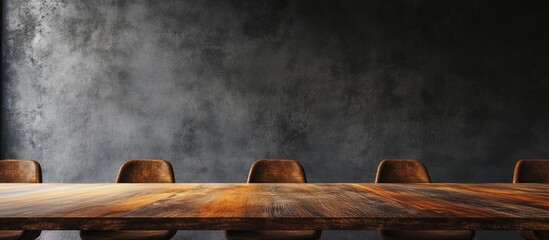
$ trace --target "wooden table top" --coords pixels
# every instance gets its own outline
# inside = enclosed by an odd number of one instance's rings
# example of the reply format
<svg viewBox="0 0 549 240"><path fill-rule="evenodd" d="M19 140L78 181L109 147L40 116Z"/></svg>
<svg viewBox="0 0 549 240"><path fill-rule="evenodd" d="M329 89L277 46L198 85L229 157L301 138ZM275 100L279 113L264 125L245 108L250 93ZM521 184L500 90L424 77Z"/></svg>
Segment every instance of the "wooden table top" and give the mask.
<svg viewBox="0 0 549 240"><path fill-rule="evenodd" d="M76 229L99 230L134 229L208 229L212 230L245 229L341 229L410 229L522 229L549 230L549 184L337 184L328 184L0 184L0 230L18 229L37 230L63 230Z"/></svg>

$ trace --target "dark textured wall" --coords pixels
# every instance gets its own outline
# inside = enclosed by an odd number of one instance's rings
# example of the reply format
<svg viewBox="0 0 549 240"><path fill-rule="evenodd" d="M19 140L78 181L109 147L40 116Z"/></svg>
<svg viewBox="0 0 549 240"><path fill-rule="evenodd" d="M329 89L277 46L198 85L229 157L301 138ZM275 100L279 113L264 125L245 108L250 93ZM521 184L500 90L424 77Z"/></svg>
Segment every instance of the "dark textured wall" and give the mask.
<svg viewBox="0 0 549 240"><path fill-rule="evenodd" d="M123 160L135 158L163 158L173 162L178 182L244 182L251 162L259 158L294 158L302 161L311 182L372 182L378 162L384 158L404 157L422 159L437 182L511 182L514 162L523 157L549 157L549 2L491 1L241 1L5 0L4 5L2 120L2 157L38 159L43 166L45 182L112 182ZM324 232L327 239L377 239L376 232L366 231ZM221 232L181 231L177 239L222 239ZM520 239L512 232L479 232L477 239ZM77 232L44 232L42 239L77 239Z"/></svg>

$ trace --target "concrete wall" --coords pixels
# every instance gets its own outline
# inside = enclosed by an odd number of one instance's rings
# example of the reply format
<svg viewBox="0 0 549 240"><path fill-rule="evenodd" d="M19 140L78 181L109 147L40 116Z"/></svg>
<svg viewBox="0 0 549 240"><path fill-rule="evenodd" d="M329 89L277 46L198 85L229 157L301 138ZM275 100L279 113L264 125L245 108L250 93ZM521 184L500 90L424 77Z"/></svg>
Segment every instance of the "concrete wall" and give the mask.
<svg viewBox="0 0 549 240"><path fill-rule="evenodd" d="M128 158L163 158L173 162L178 182L244 182L251 162L260 158L295 158L302 162L311 182L373 182L377 164L384 158L417 158L424 161L436 182L511 182L514 163L524 157L549 157L549 27L549 2L466 1L317 1L251 1L85 0L4 0L2 117L1 142L4 158L27 158L39 160L43 167L45 182L113 182L120 165ZM323 234L328 239L377 239L377 233L369 231L334 231ZM222 239L222 232L180 231L176 239ZM512 232L479 232L476 239L520 239ZM43 232L42 239L77 239L77 232Z"/></svg>

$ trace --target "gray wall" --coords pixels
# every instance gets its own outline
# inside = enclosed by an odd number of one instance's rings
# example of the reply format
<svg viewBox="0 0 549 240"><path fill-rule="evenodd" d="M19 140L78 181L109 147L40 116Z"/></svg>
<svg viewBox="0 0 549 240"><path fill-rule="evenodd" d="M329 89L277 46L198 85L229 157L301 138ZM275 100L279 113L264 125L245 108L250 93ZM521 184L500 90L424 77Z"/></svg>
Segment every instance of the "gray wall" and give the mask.
<svg viewBox="0 0 549 240"><path fill-rule="evenodd" d="M5 0L4 7L2 118L2 158L36 158L43 165L44 182L112 182L120 165L128 158L163 158L173 162L178 182L244 182L251 162L260 158L294 158L302 161L311 182L372 182L378 162L385 158L417 158L424 161L436 182L511 182L514 162L525 157L549 157L549 60L549 8L547 2L465 1L241 1ZM377 239L376 232L360 231L325 232L326 239ZM180 231L176 239L222 239L222 232ZM512 232L479 232L476 239L520 239ZM43 232L42 239L77 239L77 232Z"/></svg>

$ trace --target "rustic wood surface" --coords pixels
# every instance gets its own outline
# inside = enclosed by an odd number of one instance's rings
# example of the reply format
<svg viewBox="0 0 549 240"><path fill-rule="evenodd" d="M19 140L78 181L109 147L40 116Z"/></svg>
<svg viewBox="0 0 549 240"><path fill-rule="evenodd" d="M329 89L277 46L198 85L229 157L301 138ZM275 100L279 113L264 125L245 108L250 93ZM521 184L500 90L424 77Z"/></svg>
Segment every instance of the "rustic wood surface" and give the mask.
<svg viewBox="0 0 549 240"><path fill-rule="evenodd" d="M320 229L410 229L524 229L549 230L549 184L0 184L0 230L18 229L37 230L85 229L91 230L142 229L216 229L222 230L251 229Z"/></svg>

